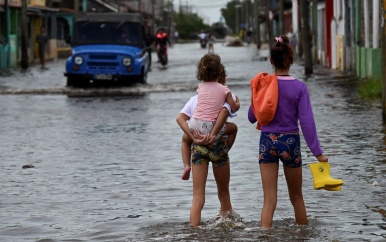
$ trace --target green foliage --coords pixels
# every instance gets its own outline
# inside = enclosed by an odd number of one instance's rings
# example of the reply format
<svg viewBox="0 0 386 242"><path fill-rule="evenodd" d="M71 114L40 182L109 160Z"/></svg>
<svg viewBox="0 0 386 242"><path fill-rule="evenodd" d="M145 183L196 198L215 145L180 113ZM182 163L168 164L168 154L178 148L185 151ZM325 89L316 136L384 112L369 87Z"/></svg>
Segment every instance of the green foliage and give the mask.
<svg viewBox="0 0 386 242"><path fill-rule="evenodd" d="M207 29L210 29L208 25L204 24L203 19L201 18L195 13L185 12L181 11L177 13L176 13L174 19L176 23L176 28L179 33L179 38L186 39L193 39L197 38L198 33Z"/></svg>
<svg viewBox="0 0 386 242"><path fill-rule="evenodd" d="M381 99L382 97L382 82L381 78L369 77L370 78L363 79L359 81L358 85L358 89L360 97L366 99Z"/></svg>
<svg viewBox="0 0 386 242"><path fill-rule="evenodd" d="M229 30L225 27L223 23L219 22L215 23L209 28L211 29L207 29L207 32L211 32L216 38L225 38L228 33Z"/></svg>
<svg viewBox="0 0 386 242"><path fill-rule="evenodd" d="M222 16L223 16L228 27L229 26L231 29L235 30L236 28L236 24L235 20L236 16L235 5L237 4L239 4L234 1L232 1L227 3L226 7L221 9Z"/></svg>

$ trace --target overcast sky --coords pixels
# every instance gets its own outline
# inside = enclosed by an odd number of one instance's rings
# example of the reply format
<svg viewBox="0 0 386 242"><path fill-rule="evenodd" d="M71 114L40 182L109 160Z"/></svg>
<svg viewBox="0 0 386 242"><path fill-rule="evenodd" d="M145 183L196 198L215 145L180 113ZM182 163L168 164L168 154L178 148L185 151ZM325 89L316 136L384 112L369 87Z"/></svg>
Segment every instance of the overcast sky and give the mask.
<svg viewBox="0 0 386 242"><path fill-rule="evenodd" d="M180 2L183 5L188 5L192 7L192 12L197 13L200 17L204 19L204 22L208 24L212 24L220 21L221 13L220 9L225 7L226 5L230 0L174 0L173 2L176 10L178 11Z"/></svg>

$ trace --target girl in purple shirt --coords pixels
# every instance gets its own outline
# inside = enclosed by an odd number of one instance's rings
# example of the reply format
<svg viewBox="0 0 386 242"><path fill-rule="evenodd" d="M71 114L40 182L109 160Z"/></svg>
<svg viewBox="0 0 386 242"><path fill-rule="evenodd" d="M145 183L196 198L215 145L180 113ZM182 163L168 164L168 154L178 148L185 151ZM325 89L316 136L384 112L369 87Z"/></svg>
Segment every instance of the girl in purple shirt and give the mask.
<svg viewBox="0 0 386 242"><path fill-rule="evenodd" d="M261 215L261 227L266 228L271 228L273 217L277 202L277 183L278 177L279 159L282 161L290 199L294 209L296 223L303 225L308 224L302 191L302 163L300 145L300 140L298 122L299 121L306 142L315 157L321 162L327 162L328 158L324 155L318 139L309 94L306 85L302 82L290 76L289 71L294 59L294 54L293 50L289 44L289 38L283 35L275 38L276 42L271 49L271 55L270 62L274 67L278 82L279 98L274 118L268 125L260 125L261 131L260 141L259 164L262 181L264 196L264 202ZM251 123L255 123L257 121L250 106L248 114L248 118Z"/></svg>

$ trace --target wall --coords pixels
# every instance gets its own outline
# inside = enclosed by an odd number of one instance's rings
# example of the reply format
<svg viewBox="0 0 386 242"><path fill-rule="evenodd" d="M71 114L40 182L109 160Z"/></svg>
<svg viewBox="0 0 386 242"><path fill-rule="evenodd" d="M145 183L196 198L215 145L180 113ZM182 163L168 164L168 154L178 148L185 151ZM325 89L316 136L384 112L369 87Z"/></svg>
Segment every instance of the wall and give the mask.
<svg viewBox="0 0 386 242"><path fill-rule="evenodd" d="M356 59L357 63L356 68L356 72L357 76L362 78L371 77L381 78L382 76L382 49L380 48L368 48L356 46Z"/></svg>
<svg viewBox="0 0 386 242"><path fill-rule="evenodd" d="M335 60L336 65L336 69L341 70L339 71L344 71L344 36L342 35L337 35L336 38L336 62Z"/></svg>

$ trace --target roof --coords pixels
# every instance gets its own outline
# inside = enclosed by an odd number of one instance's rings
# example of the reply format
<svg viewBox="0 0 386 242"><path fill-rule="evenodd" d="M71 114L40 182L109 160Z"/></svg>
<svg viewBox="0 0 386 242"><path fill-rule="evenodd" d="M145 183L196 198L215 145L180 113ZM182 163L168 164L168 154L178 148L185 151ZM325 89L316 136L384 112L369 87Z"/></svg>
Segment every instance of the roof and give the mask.
<svg viewBox="0 0 386 242"><path fill-rule="evenodd" d="M114 13L87 13L79 15L77 17L75 21L78 22L86 22L84 21L91 22L123 22L121 21L134 22L143 23L143 17L141 14L135 13L118 13L112 12Z"/></svg>

